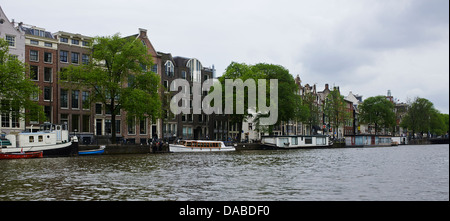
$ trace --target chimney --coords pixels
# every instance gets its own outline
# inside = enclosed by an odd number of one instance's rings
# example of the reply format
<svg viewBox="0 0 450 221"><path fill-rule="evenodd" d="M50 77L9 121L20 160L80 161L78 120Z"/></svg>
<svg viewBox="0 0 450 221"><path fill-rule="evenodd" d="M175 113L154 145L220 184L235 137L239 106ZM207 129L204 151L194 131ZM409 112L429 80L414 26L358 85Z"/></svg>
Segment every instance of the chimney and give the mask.
<svg viewBox="0 0 450 221"><path fill-rule="evenodd" d="M139 36L146 37L147 37L147 30L142 28L139 28Z"/></svg>
<svg viewBox="0 0 450 221"><path fill-rule="evenodd" d="M329 84L325 84L325 90L329 90Z"/></svg>
<svg viewBox="0 0 450 221"><path fill-rule="evenodd" d="M295 83L299 86L300 86L301 82L299 75L297 75L295 79Z"/></svg>

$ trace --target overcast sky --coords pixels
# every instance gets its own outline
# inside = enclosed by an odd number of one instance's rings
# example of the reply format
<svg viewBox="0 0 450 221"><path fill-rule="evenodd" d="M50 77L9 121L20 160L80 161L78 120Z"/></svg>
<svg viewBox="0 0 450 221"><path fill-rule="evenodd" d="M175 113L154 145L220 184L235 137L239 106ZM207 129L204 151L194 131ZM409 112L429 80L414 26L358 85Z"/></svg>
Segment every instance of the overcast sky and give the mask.
<svg viewBox="0 0 450 221"><path fill-rule="evenodd" d="M147 29L150 40L157 51L170 53L174 56L194 57L200 60L204 66L209 67L214 64L219 77L232 61L253 64L262 62L283 65L294 76L299 75L303 84L317 84L318 90L323 90L325 84L339 86L342 94L346 95L351 91L355 94L363 95L364 99L373 96L387 94L387 90L391 90L393 96L402 103L417 96L429 99L442 113L449 113L449 0L318 0L299 1L271 0L228 0L224 1L206 0L166 0L162 1L134 0L121 1L117 0L98 1L88 0L67 1L45 0L32 1L26 0L0 0L0 4L8 18L44 28L49 32L66 31L91 36L112 35L119 32L123 36L138 34L138 27Z"/></svg>

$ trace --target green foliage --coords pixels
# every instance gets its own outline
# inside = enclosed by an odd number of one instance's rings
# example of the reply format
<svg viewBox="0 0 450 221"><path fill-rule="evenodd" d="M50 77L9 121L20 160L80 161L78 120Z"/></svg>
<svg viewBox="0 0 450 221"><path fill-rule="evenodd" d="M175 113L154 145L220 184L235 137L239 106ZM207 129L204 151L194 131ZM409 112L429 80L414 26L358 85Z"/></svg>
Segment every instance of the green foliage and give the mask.
<svg viewBox="0 0 450 221"><path fill-rule="evenodd" d="M448 113L447 115L439 113L439 111L435 109L432 102L424 98L416 97L412 104L410 106L407 113L403 119L401 126L413 131L414 135L417 131L422 133L429 132L441 135L448 132Z"/></svg>
<svg viewBox="0 0 450 221"><path fill-rule="evenodd" d="M394 107L393 103L387 100L385 96L379 95L381 96L371 97L367 98L360 106L360 121L364 123L373 124L375 125L375 132L377 134L378 126L382 126L386 128L389 128L395 125L395 119Z"/></svg>
<svg viewBox="0 0 450 221"><path fill-rule="evenodd" d="M10 113L12 110L17 117L26 117L34 120L35 119L45 120L45 115L42 107L39 106L36 101L31 100L31 97L37 97L41 92L38 86L28 78L30 77L26 75L26 66L20 61L9 54L8 43L6 40L0 38L0 100L2 100L0 106L0 113ZM18 111L22 109L27 110L26 115L21 111Z"/></svg>
<svg viewBox="0 0 450 221"><path fill-rule="evenodd" d="M269 106L270 98L270 88L269 79L278 79L278 118L277 125L282 121L296 120L301 121L306 120L309 116L309 110L305 104L304 106L300 96L296 93L298 89L294 79L287 69L279 65L260 63L253 65L248 65L244 63L240 63L232 62L226 69L224 74L219 79L223 86L226 79L240 79L244 81L248 79L254 79L257 87L258 87L258 79L266 79L266 106ZM251 115L248 111L248 93L247 88L245 88L244 99L244 103L234 105L234 109L233 113L230 117L233 122L239 122L238 126ZM254 120L258 130L263 129L259 127L259 118L268 116L269 115L259 114ZM244 114L236 114L236 105L244 105ZM222 87L223 96L232 96L224 93L225 89L226 88ZM236 102L236 93L233 93L233 101ZM258 97L256 96L257 101L256 102L258 105ZM258 112L258 108L254 111ZM226 98L222 100L225 102ZM271 127L270 125L269 132Z"/></svg>
<svg viewBox="0 0 450 221"><path fill-rule="evenodd" d="M319 126L321 114L320 113L320 109L317 103L316 102L316 95L312 93L305 93L307 94L303 95L303 102L304 106L308 109L309 114L305 122L309 125L311 134L313 133L313 126Z"/></svg>
<svg viewBox="0 0 450 221"><path fill-rule="evenodd" d="M335 132L339 126L344 124L347 120L351 119L352 115L352 113L348 112L347 109L346 103L344 99L344 96L340 95L340 94L339 90L335 89L334 90L330 92L325 100L324 108L324 112L327 117L329 120L330 125L335 128Z"/></svg>
<svg viewBox="0 0 450 221"><path fill-rule="evenodd" d="M122 38L117 34L110 37L97 37L93 39L93 47L92 62L86 65L76 66L70 66L65 72L69 80L80 82L74 86L86 87L91 89L90 102L102 102L106 108L110 109L112 122L114 122L116 116L120 110L126 110L128 119L135 117L142 119L149 117L154 119L161 117L161 101L158 92L160 85L160 77L155 73L149 71L152 64L152 60L150 55L148 55L146 47L142 44L140 40L133 38ZM115 133L112 133L112 142L115 142ZM115 124L112 124L112 131L115 131Z"/></svg>

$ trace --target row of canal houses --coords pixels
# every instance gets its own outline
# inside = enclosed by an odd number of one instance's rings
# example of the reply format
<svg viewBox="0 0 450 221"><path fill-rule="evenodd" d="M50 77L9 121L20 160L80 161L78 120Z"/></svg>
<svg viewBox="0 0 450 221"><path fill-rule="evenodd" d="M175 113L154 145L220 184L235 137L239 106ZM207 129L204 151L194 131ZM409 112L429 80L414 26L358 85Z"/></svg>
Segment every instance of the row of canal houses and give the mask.
<svg viewBox="0 0 450 221"><path fill-rule="evenodd" d="M162 138L172 140L177 138L196 139L233 140L240 132L242 141L260 140L263 134L256 131L251 118L242 124L242 131L238 131L238 125L231 123L226 115L182 114L176 116L166 113L163 118L153 122L149 119L134 119L128 120L124 111L112 123L110 114L101 103L89 103L90 89L72 89L58 82L68 82L61 74L68 65L78 65L89 62L92 46L88 43L92 37L80 34L63 31L51 32L44 28L8 19L0 6L0 37L8 40L10 54L28 65L30 78L41 88L42 93L32 98L42 106L48 122L59 124L67 124L70 132L79 136L82 143L89 144L103 138L107 140L111 133L116 133L119 142L142 144L148 143L152 138ZM170 53L157 51L151 42L146 29L139 28L137 33L126 37L138 39L146 46L154 64L150 69L161 77L161 85L167 88L174 79L182 78L188 80L192 86L193 82L202 82L208 79L216 77L214 66L206 67L197 58L178 56L174 56ZM358 106L362 101L362 96L349 93L345 98L347 105L348 112L352 113L353 118L334 132L323 120L317 125L310 125L300 122L284 122L274 127L274 135L302 135L325 134L339 138L359 134L369 134L375 132L367 125L358 124ZM26 121L15 118L13 112L19 110L12 110L11 114L3 113L1 117L0 133L15 133L26 130L30 131L42 124L43 119L30 119ZM330 91L327 83L323 91L317 91L316 85L303 85L298 74L295 81L299 88L299 95L312 94L316 100L315 104L320 108ZM395 104L399 109L408 107L404 104ZM116 131L111 131L111 123L116 124ZM402 135L400 127L394 135ZM388 94L387 98L394 102L392 96ZM332 89L339 90L339 86Z"/></svg>

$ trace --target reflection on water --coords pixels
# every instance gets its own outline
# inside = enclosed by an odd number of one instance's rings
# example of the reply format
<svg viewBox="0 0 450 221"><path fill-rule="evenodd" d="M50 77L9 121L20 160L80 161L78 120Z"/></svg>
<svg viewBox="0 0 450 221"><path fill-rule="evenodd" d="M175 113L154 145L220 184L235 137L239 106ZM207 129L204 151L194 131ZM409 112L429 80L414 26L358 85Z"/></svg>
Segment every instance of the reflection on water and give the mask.
<svg viewBox="0 0 450 221"><path fill-rule="evenodd" d="M65 158L47 158L23 160L0 160L0 200L444 200L449 201L449 145L429 145L427 146L406 146L375 148L316 149L281 151L240 151L224 153L188 153L129 155L111 155Z"/></svg>

